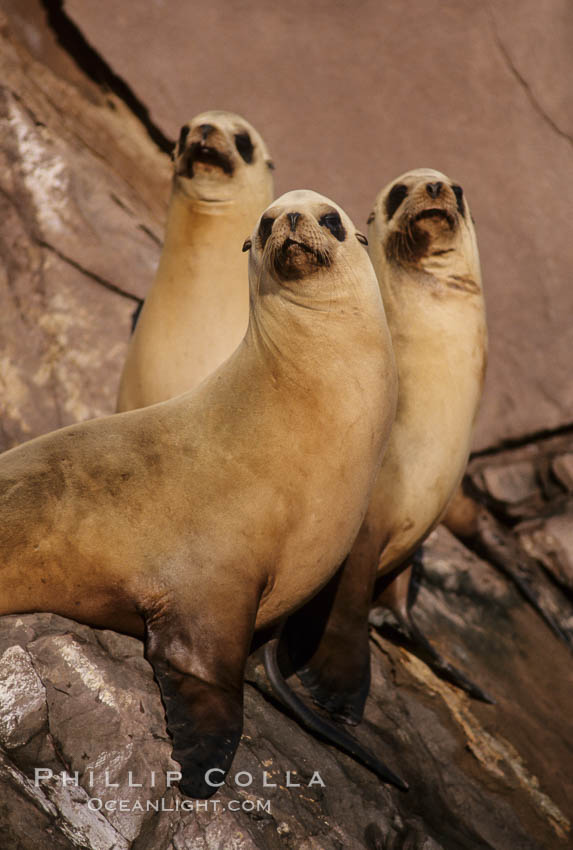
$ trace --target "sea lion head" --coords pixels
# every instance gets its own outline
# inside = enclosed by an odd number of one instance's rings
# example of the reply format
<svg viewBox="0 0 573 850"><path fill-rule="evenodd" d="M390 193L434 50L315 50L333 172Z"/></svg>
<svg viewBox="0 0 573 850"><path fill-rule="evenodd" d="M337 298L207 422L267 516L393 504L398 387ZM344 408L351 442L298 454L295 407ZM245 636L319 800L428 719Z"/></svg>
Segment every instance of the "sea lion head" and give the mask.
<svg viewBox="0 0 573 850"><path fill-rule="evenodd" d="M256 192L264 189L270 198L273 194L272 171L274 167L267 148L262 138L252 125L239 115L231 112L216 110L201 113L182 126L173 154L175 185L192 198L211 202L231 200L241 191Z"/></svg>
<svg viewBox="0 0 573 850"><path fill-rule="evenodd" d="M250 239L245 242L243 250L250 250L251 279L259 281L258 291L262 292L260 281L266 280L288 289L296 289L301 281L334 273L335 277L343 268L350 274L355 273L366 264L370 265L364 246L367 242L366 238L356 230L355 226L343 210L331 200L311 190L295 190L285 194L272 203L261 216Z"/></svg>
<svg viewBox="0 0 573 850"><path fill-rule="evenodd" d="M373 210L368 220L371 254L376 269L382 263L414 269L434 274L440 266L451 268L455 264L468 266L468 274L477 264L477 248L471 214L462 187L443 173L430 169L418 169L407 172L386 186L377 196Z"/></svg>

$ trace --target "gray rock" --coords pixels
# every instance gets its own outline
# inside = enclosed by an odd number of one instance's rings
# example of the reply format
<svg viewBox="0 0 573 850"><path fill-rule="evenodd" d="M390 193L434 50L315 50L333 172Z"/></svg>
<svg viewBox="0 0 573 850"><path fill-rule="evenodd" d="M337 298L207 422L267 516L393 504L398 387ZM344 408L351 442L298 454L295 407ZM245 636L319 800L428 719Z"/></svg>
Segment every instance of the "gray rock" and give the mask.
<svg viewBox="0 0 573 850"><path fill-rule="evenodd" d="M525 548L531 555L539 560L554 577L557 582L573 592L573 512L571 508L568 512L540 520L532 521L522 524L518 530L520 539Z"/></svg>
<svg viewBox="0 0 573 850"><path fill-rule="evenodd" d="M524 460L513 464L489 466L483 471L483 480L488 493L496 500L510 503L512 505L526 500L538 494L539 485L536 477L534 463Z"/></svg>

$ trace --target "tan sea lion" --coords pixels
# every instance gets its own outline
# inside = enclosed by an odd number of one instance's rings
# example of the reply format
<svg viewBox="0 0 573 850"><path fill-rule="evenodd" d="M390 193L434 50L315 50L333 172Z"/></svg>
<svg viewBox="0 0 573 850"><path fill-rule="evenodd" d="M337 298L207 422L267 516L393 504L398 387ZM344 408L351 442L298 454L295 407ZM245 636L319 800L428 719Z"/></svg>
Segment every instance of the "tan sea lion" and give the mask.
<svg viewBox="0 0 573 850"><path fill-rule="evenodd" d="M487 334L478 249L470 211L461 187L436 170L420 169L402 175L379 192L369 223L369 251L378 279L392 337L399 375L399 397L395 423L363 524L342 570L322 593L289 621L287 633L293 663L316 702L341 719L354 723L360 721L369 687L368 617L374 591L377 595L410 563L419 546L440 520L460 482L468 460L473 426L482 392L487 356ZM384 603L391 605L433 667L477 697L490 701L489 697L438 655L410 618L417 580L410 584L406 576L389 586Z"/></svg>
<svg viewBox="0 0 573 850"><path fill-rule="evenodd" d="M241 734L244 667L254 630L267 629L304 603L332 577L360 527L394 416L398 384L391 342L374 270L352 222L335 203L311 191L296 191L283 196L266 210L244 248L249 249L250 317L246 335L234 354L195 390L154 406L71 426L29 442L0 456L0 614L51 611L83 622L145 637L146 652L162 691L175 757L182 767L181 789L191 796L208 797L216 790L204 780L206 769L228 770Z"/></svg>
<svg viewBox="0 0 573 850"><path fill-rule="evenodd" d="M243 241L273 197L272 161L263 139L244 118L231 112L209 111L200 114L182 127L174 155L174 174L163 248L157 272L136 323L120 382L117 409L121 411L142 407L171 398L196 386L233 352L245 334L249 315L248 259L239 251Z"/></svg>

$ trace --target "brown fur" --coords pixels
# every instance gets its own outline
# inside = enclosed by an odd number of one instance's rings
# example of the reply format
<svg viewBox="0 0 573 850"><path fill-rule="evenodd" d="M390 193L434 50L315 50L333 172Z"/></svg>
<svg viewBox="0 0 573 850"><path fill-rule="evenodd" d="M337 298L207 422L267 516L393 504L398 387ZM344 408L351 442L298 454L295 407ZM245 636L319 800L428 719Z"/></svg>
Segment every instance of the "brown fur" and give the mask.
<svg viewBox="0 0 573 850"><path fill-rule="evenodd" d="M243 669L254 629L270 626L308 600L333 575L359 528L394 417L397 384L390 338L373 269L346 216L349 237L342 244L317 222L317 214L329 200L308 191L286 194L270 208L276 220L264 253L254 239L250 255L251 314L246 336L233 356L195 390L158 405L69 427L12 450L0 458L0 613L50 611L90 623L146 636L147 653L160 683L175 744L174 757L182 763L184 791L194 796L209 796L215 789L205 786L203 774L208 767L228 768L240 736ZM291 231L287 216L294 208L300 215L295 238L332 256L329 266L310 264L297 280L282 280L268 259Z"/></svg>

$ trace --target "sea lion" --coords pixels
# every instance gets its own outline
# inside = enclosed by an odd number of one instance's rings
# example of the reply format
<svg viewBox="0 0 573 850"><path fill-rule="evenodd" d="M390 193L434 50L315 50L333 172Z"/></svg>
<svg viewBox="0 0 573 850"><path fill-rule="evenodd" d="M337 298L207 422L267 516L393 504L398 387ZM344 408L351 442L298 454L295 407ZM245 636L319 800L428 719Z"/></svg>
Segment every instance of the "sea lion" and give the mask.
<svg viewBox="0 0 573 850"><path fill-rule="evenodd" d="M428 660L442 674L481 699L492 700L438 655L411 619L411 609L415 596L419 559L413 557L423 541L440 520L460 482L468 460L473 426L482 392L487 356L487 337L484 302L477 244L470 210L461 187L439 171L420 169L402 175L379 192L369 223L369 252L377 275L393 341L399 376L399 395L396 419L364 522L340 573L317 597L288 622L286 634L293 663L316 702L338 718L355 724L360 721L369 687L368 618L374 592L380 602L382 591L388 586L386 598ZM409 576L391 583L414 562L413 580L409 588Z"/></svg>
<svg viewBox="0 0 573 850"><path fill-rule="evenodd" d="M9 451L0 458L0 614L50 611L93 625L124 631L145 638L146 653L161 688L176 759L182 766L182 792L195 797L209 797L215 789L205 781L206 769L228 770L241 735L244 667L254 630L268 629L305 602L331 578L360 527L395 414L397 379L392 346L374 270L352 222L336 204L312 191L288 192L266 210L244 248L249 251L250 317L245 337L233 355L194 390L157 405L67 427Z"/></svg>
<svg viewBox="0 0 573 850"><path fill-rule="evenodd" d="M249 315L248 259L239 251L243 241L273 197L272 161L264 141L252 125L239 115L223 111L208 111L198 115L182 127L174 153L174 173L163 248L157 272L141 311L134 319L135 327L120 382L117 410L122 411L142 407L171 398L196 386L233 352L245 334Z"/></svg>

